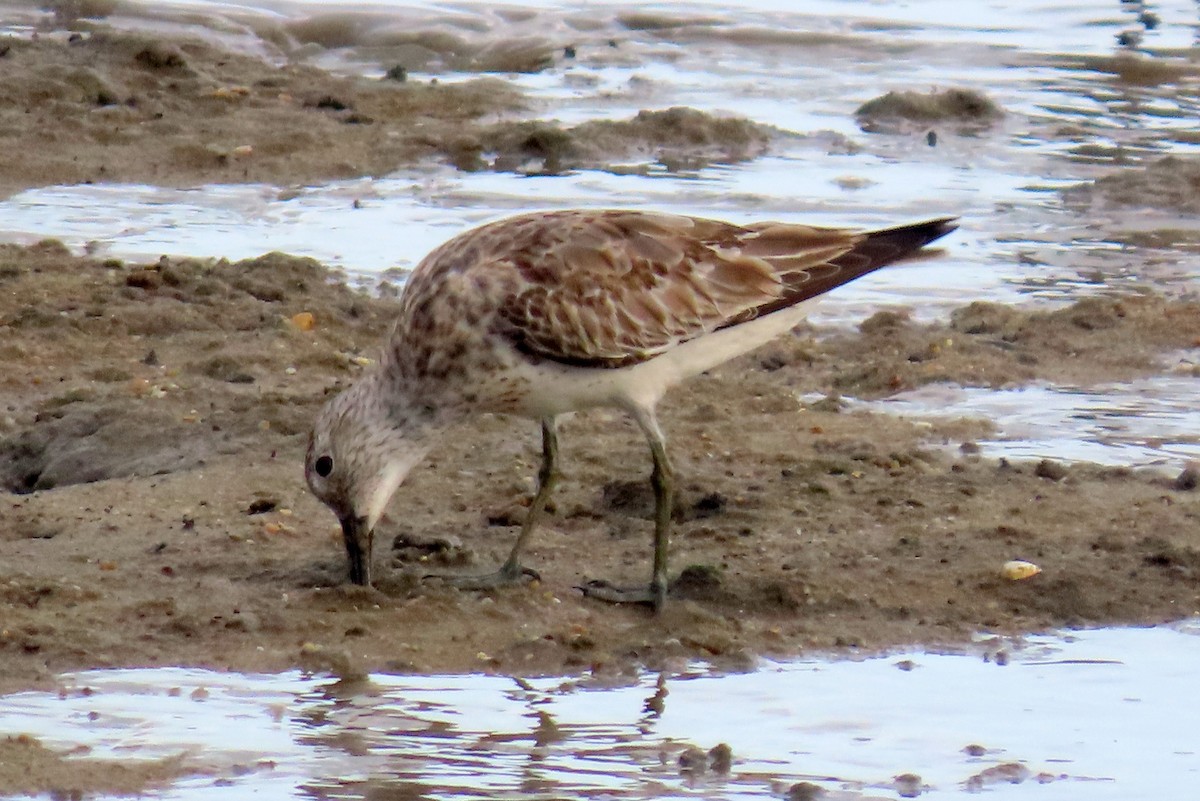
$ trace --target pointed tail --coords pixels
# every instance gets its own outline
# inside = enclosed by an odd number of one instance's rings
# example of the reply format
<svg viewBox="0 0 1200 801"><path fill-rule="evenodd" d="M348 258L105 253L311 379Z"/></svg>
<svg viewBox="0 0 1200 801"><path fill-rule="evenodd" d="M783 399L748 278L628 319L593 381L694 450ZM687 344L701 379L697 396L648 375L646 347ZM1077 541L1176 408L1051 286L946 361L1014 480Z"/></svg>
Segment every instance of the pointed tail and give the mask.
<svg viewBox="0 0 1200 801"><path fill-rule="evenodd" d="M817 267L811 267L795 273L781 275L786 287L782 296L753 310L753 316L762 316L818 296L889 264L919 257L923 247L955 230L958 226L956 217L943 217L859 234L859 240L846 252Z"/></svg>

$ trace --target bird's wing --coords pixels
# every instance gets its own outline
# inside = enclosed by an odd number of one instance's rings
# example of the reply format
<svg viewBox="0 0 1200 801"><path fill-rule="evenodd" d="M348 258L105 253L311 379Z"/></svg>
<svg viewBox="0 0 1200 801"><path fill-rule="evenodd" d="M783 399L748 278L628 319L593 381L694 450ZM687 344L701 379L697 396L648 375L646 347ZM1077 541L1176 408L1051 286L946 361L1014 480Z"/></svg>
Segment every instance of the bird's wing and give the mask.
<svg viewBox="0 0 1200 801"><path fill-rule="evenodd" d="M548 215L530 245L509 252L520 279L501 309L506 334L525 352L558 362L599 367L617 367L644 361L697 336L802 300L805 284L817 289L807 297L838 285L839 260L853 251L866 235L847 230L768 223L742 227L711 220L638 212L609 211Z"/></svg>

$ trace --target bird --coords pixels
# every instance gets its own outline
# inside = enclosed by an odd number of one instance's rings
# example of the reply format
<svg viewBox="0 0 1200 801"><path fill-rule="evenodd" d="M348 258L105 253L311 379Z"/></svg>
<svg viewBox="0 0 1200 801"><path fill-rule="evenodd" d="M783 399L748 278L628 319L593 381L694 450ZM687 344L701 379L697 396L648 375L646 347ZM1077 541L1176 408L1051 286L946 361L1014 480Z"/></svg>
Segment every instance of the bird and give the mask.
<svg viewBox="0 0 1200 801"><path fill-rule="evenodd" d="M876 230L824 227L782 222L733 223L699 217L629 209L576 209L525 213L488 223L457 235L431 251L409 275L381 355L353 385L327 402L316 418L306 451L305 474L309 489L333 511L341 526L352 583L370 586L373 532L395 491L449 429L485 412L521 416L541 422L542 454L537 489L507 560L492 574L445 577L461 589L488 589L521 583L539 575L521 561L559 477L557 420L562 415L593 407L615 407L630 414L649 444L655 511L650 583L623 588L599 579L579 588L585 595L603 601L665 607L668 589L668 550L675 477L655 408L670 387L760 346L797 326L822 294L884 266L908 257L957 228L956 217L943 217Z"/></svg>

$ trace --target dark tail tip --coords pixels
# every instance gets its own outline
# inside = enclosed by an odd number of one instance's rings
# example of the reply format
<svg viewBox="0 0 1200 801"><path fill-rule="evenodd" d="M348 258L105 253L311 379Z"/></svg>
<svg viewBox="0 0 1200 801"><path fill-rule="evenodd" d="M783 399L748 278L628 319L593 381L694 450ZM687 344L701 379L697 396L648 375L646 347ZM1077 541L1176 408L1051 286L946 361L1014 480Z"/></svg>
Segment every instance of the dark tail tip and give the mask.
<svg viewBox="0 0 1200 801"><path fill-rule="evenodd" d="M959 227L957 217L942 217L880 230L870 231L868 238L880 242L891 242L905 250L916 250L951 233Z"/></svg>
<svg viewBox="0 0 1200 801"><path fill-rule="evenodd" d="M789 285L781 299L757 308L758 315L766 314L824 293L884 266L903 261L909 261L937 254L937 250L921 251L924 246L947 235L958 227L956 217L943 217L894 227L864 232L851 249L827 263L823 268L804 271L802 279Z"/></svg>

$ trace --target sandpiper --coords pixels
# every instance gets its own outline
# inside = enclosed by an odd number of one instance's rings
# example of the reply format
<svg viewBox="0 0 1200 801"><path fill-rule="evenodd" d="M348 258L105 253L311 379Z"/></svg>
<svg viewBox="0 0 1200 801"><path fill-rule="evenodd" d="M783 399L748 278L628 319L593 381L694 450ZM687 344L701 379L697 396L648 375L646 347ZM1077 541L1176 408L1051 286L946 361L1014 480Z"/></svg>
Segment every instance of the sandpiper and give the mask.
<svg viewBox="0 0 1200 801"><path fill-rule="evenodd" d="M507 561L494 573L448 579L461 588L484 589L520 582L535 574L519 561L558 478L556 417L597 405L620 408L630 413L648 440L653 464L650 481L656 498L653 567L649 585L624 590L602 581L581 588L590 598L664 606L668 586L667 561L673 490L672 467L654 409L668 387L753 349L798 325L818 295L909 255L955 229L954 218L941 218L869 232L772 222L739 225L708 219L629 210L569 210L525 214L484 225L455 237L431 252L412 273L400 299L399 314L378 364L321 410L306 455L306 479L313 492L336 513L343 531L351 582L370 585L373 529L405 475L435 446L442 431L476 414L491 412L526 416L541 421L543 453L538 488Z"/></svg>

